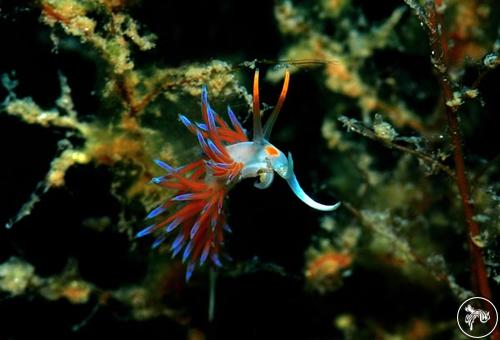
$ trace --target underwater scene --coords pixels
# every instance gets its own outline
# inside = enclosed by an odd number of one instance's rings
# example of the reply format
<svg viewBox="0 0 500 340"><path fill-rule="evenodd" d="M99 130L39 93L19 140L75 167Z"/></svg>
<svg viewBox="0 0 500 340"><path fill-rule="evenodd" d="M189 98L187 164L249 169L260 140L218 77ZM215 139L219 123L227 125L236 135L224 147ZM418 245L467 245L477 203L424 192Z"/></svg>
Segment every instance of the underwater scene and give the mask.
<svg viewBox="0 0 500 340"><path fill-rule="evenodd" d="M2 155L0 173L0 340L121 338L209 340L218 339L500 339L498 323L500 298L500 2L493 0L258 0L254 1L50 0L0 0L0 148Z"/></svg>

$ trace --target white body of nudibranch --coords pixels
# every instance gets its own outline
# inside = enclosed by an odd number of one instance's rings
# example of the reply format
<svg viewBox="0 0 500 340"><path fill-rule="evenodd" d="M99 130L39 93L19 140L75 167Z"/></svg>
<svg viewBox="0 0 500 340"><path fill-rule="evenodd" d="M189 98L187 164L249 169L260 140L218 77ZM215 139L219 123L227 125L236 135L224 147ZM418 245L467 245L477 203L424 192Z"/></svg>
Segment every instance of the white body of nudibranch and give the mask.
<svg viewBox="0 0 500 340"><path fill-rule="evenodd" d="M264 189L270 186L274 178L274 172L278 173L278 175L286 180L291 188L298 198L311 207L318 210L327 211L331 211L336 209L340 206L340 202L333 205L325 205L315 201L305 193L299 184L293 170L293 162L290 152L287 158L282 152L270 143L263 139L259 142L250 141L233 144L226 147L229 154L234 161L242 163L243 167L240 172L238 181L248 178L259 177L254 186L260 189Z"/></svg>

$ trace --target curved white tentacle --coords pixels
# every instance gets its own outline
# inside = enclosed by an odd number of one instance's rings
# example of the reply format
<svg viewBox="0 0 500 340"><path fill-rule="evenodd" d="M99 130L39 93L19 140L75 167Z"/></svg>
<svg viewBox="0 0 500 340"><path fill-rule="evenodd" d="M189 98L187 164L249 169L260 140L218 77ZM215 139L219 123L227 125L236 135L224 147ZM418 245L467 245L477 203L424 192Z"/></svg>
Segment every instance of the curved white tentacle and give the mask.
<svg viewBox="0 0 500 340"><path fill-rule="evenodd" d="M301 187L296 178L295 174L292 174L290 178L286 179L289 185L297 197L309 206L315 209L323 211L332 211L336 209L340 206L341 202L337 202L336 204L332 205L325 205L317 202L307 195Z"/></svg>
<svg viewBox="0 0 500 340"><path fill-rule="evenodd" d="M301 187L294 173L293 168L293 160L290 152L288 155L288 169L287 173L284 177L287 181L292 190L299 199L309 206L315 209L323 211L332 211L336 209L340 206L341 202L337 202L336 204L331 205L327 205L316 202L311 197L307 195Z"/></svg>

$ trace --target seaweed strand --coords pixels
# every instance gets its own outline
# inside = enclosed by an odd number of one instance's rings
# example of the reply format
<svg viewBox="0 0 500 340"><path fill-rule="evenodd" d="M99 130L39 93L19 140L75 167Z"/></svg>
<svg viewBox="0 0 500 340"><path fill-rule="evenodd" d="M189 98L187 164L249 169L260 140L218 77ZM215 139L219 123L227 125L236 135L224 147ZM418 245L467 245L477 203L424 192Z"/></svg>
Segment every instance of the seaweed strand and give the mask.
<svg viewBox="0 0 500 340"><path fill-rule="evenodd" d="M404 0L409 6L416 10L417 16L421 19L423 12L427 18L423 22L423 26L427 27L431 48L432 60L438 72L445 105L445 112L451 140L453 144L453 155L455 171L455 181L458 188L462 203L468 232L468 243L471 260L471 269L473 290L482 296L491 299L491 291L488 281L486 269L481 249L473 242L473 238L480 234L480 226L473 220L474 212L474 208L471 200L468 180L466 174L466 170L462 145L462 140L459 123L457 117L459 106L453 105L446 105L453 100L453 92L448 71L449 60L448 55L448 45L443 16L443 5L442 0L426 1L424 10L415 1L409 0ZM496 330L492 335L492 339L500 339L500 333Z"/></svg>

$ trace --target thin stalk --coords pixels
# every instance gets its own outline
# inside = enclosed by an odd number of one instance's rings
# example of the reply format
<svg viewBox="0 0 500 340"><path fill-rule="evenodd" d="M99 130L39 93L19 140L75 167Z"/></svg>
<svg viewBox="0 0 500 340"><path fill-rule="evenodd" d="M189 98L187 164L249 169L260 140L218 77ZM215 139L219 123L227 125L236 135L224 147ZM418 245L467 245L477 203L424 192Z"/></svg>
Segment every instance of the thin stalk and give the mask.
<svg viewBox="0 0 500 340"><path fill-rule="evenodd" d="M216 285L217 273L215 269L211 268L210 267L209 276L209 293L208 314L208 319L210 323L212 323L214 319L215 313L215 303Z"/></svg>
<svg viewBox="0 0 500 340"><path fill-rule="evenodd" d="M473 220L474 212L474 208L471 200L468 180L466 174L466 170L462 146L462 139L459 125L457 117L458 106L449 105L445 105L445 112L449 130L450 137L454 148L453 153L455 172L455 181L459 191L464 212L465 219L468 230L468 242L471 261L471 269L473 289L482 296L491 299L491 294L482 252L481 248L473 242L473 238L478 236L480 232L479 225ZM449 62L448 57L448 46L443 16L436 8L443 8L442 0L435 0L435 5L434 9L428 12L429 19L432 53L438 66L443 97L445 103L450 102L453 98L453 91L449 80L448 69Z"/></svg>
<svg viewBox="0 0 500 340"><path fill-rule="evenodd" d="M473 204L471 199L469 183L466 174L466 170L462 146L462 140L459 123L457 117L459 106L447 105L452 102L453 94L452 86L450 82L449 71L448 41L444 24L443 12L445 8L442 0L427 0L423 8L416 0L404 0L415 12L420 21L427 30L431 47L431 58L435 67L439 74L445 108L445 112L451 141L453 145L453 155L455 171L455 180L460 196L464 212L465 220L468 232L468 239L467 237L471 263L471 276L472 286L476 294L491 300L491 290L489 284L485 265L482 250L473 240L480 234L480 227L473 218L475 214ZM492 339L500 340L500 332L496 329L491 336Z"/></svg>

